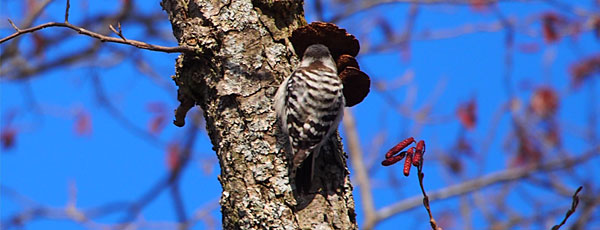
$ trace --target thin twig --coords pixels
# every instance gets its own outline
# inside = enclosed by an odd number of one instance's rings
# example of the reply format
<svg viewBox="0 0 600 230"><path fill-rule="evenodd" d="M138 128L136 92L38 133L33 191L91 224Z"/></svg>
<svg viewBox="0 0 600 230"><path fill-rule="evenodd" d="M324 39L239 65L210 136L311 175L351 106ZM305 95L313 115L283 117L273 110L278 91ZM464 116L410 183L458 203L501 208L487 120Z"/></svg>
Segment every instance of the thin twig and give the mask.
<svg viewBox="0 0 600 230"><path fill-rule="evenodd" d="M63 23L55 22L51 22L43 24L30 28L24 29L14 28L18 31L4 38L0 39L0 44L19 36L27 33L31 33L45 28L54 27L59 27L68 28L77 32L84 35L98 39L103 42L110 42L124 44L133 46L138 48L155 51L170 53L195 52L196 51L192 48L184 46L170 47L149 44L147 43L135 40L124 40L117 38L112 37L93 32L77 26L71 24L67 22Z"/></svg>
<svg viewBox="0 0 600 230"><path fill-rule="evenodd" d="M600 196L589 195L583 197L582 207L579 209L581 210L579 215L578 215L577 219L570 229L586 229L586 225L589 225L595 222L594 215L596 214L593 214L597 211L599 204L600 206Z"/></svg>
<svg viewBox="0 0 600 230"><path fill-rule="evenodd" d="M7 19L12 27L18 32L20 32L20 30L14 23L11 19Z"/></svg>
<svg viewBox="0 0 600 230"><path fill-rule="evenodd" d="M442 228L438 226L432 214L429 203L429 198L426 193L424 187L423 182L424 174L422 171L423 165L422 163L417 167L418 171L418 177L419 183L423 196L423 204L427 211L430 219L430 224L432 229L435 230L441 230Z"/></svg>
<svg viewBox="0 0 600 230"><path fill-rule="evenodd" d="M109 25L109 29L116 34L119 35L118 31L110 24Z"/></svg>
<svg viewBox="0 0 600 230"><path fill-rule="evenodd" d="M126 40L122 33L121 25L120 22L117 23L118 27L118 33L120 37L124 40Z"/></svg>
<svg viewBox="0 0 600 230"><path fill-rule="evenodd" d="M65 17L65 18L64 22L67 23L68 23L69 12L70 6L70 1L68 0L66 2Z"/></svg>
<svg viewBox="0 0 600 230"><path fill-rule="evenodd" d="M59 27L68 28L77 32L81 34L96 38L103 42L111 42L124 44L134 46L138 48L169 53L182 52L192 52L196 51L192 48L183 46L173 47L168 47L156 45L149 44L144 42L133 40L126 40L123 36L121 31L120 22L119 25L119 29L118 33L111 25L111 30L119 35L122 38L120 39L104 35L87 30L81 27L76 26L68 22L69 13L70 5L70 1L67 0L66 4L65 15L65 23L55 22L50 22L36 26L24 29L18 28L9 18L9 22L16 32L4 38L0 39L0 44L17 37L27 33L31 33L45 28L54 27Z"/></svg>
<svg viewBox="0 0 600 230"><path fill-rule="evenodd" d="M119 30L117 31L110 23L109 25L109 29L116 34L122 39L124 40L122 41L127 41L123 35L122 34L121 25L120 27L120 23L119 21L118 26Z"/></svg>
<svg viewBox="0 0 600 230"><path fill-rule="evenodd" d="M561 223L552 227L552 230L557 230L566 223L567 219L574 213L579 203L579 198L578 194L582 189L584 187L580 186L573 195L572 198L572 203L571 207L567 212L564 218L561 222Z"/></svg>

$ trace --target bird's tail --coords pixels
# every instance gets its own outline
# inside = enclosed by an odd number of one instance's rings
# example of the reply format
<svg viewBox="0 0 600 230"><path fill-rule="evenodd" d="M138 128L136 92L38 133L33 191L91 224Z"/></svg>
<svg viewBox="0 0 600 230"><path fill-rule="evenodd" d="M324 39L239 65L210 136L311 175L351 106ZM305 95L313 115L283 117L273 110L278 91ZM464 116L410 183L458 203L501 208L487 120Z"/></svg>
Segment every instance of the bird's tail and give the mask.
<svg viewBox="0 0 600 230"><path fill-rule="evenodd" d="M312 186L313 179L314 175L314 166L316 155L317 154L311 153L300 165L296 170L295 177L295 183L297 191L305 194L309 192Z"/></svg>

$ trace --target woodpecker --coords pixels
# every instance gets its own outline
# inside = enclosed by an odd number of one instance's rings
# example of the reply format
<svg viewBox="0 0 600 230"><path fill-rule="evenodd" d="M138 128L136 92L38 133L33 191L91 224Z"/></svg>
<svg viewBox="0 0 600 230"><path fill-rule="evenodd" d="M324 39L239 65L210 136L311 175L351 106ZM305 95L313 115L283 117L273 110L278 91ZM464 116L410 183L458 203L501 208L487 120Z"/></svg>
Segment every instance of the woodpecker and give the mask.
<svg viewBox="0 0 600 230"><path fill-rule="evenodd" d="M314 161L317 157L322 146L331 134L335 132L342 117L345 104L342 80L338 77L336 65L327 47L321 44L313 44L306 49L300 64L294 72L281 83L275 97L275 108L283 133L287 135L291 149L292 163L291 177L295 179L297 189L308 190L312 181L314 169Z"/></svg>

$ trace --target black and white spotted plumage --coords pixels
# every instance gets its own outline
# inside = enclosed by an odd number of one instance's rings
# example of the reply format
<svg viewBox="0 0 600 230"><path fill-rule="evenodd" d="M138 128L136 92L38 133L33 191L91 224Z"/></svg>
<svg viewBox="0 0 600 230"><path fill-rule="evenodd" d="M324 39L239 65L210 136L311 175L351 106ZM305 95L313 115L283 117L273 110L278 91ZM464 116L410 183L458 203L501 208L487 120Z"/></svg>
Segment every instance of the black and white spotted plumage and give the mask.
<svg viewBox="0 0 600 230"><path fill-rule="evenodd" d="M304 167L303 162L310 157L310 171L309 180L312 180L314 161L318 155L321 147L331 134L335 132L342 117L345 103L342 81L338 76L335 63L326 46L318 44L307 47L299 67L288 77L282 82L275 97L275 110L280 121L283 132L288 135L293 155L292 173L299 167Z"/></svg>

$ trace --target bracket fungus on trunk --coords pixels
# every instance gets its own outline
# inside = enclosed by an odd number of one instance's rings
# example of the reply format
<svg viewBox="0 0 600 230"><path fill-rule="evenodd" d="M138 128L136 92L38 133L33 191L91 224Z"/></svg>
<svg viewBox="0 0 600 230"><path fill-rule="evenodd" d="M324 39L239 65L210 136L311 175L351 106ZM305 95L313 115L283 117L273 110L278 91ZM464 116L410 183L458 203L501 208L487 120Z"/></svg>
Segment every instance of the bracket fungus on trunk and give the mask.
<svg viewBox="0 0 600 230"><path fill-rule="evenodd" d="M336 62L338 70L338 76L342 79L344 87L344 95L347 107L351 107L363 101L370 91L370 79L368 75L360 70L358 63L355 57L358 55L360 47L358 40L344 29L340 28L336 24L321 22L314 22L308 25L303 26L295 30L290 38L297 55L302 56L305 49L312 44L322 44L328 47L332 56Z"/></svg>

